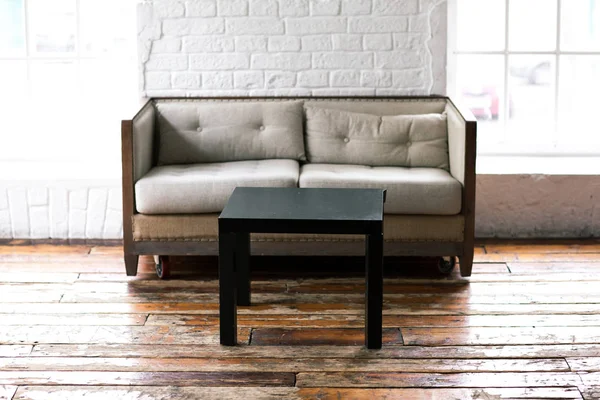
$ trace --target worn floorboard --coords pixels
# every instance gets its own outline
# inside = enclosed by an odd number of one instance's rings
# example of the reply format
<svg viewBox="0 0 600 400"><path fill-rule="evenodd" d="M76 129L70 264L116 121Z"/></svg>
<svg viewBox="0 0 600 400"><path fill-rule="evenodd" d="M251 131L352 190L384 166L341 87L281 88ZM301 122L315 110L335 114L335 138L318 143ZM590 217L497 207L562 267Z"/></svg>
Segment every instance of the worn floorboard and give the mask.
<svg viewBox="0 0 600 400"><path fill-rule="evenodd" d="M38 386L26 386L19 389L16 398L24 400L38 400L42 399L55 400L63 399L84 400L104 395L108 398L131 400L138 399L175 399L193 400L200 399L207 400L238 399L286 399L293 400L316 399L330 400L347 399L363 400L382 399L407 399L416 400L463 399L582 399L580 392L576 387L557 388L496 388L474 389L355 389L321 388L316 389L306 388L301 389L293 388L236 388L235 393L228 387L213 388L201 387L133 387L129 388L105 386L92 386L84 388L73 386L42 387Z"/></svg>
<svg viewBox="0 0 600 400"><path fill-rule="evenodd" d="M118 343L126 345L130 343L163 345L176 344L219 344L218 326L94 326L9 326L0 328L0 343L19 344L23 343L32 344L46 343L67 344L96 343ZM242 343L248 343L251 330L247 328L238 328L238 341Z"/></svg>
<svg viewBox="0 0 600 400"><path fill-rule="evenodd" d="M299 345L363 345L365 340L364 333L364 329L359 328L329 329L313 329L309 328L293 329L271 328L261 328L253 330L251 344L259 346ZM399 328L384 328L382 334L383 345L403 345L402 335Z"/></svg>
<svg viewBox="0 0 600 400"><path fill-rule="evenodd" d="M366 364L364 359L336 358L251 358L247 357L231 358L118 358L66 357L15 357L13 358L0 358L0 370L5 371L39 370L72 371L116 371L139 372L289 372L377 372L381 371L400 372L445 373L466 372L570 372L569 365L564 359L402 359L370 359Z"/></svg>
<svg viewBox="0 0 600 400"><path fill-rule="evenodd" d="M306 388L301 389L295 394L301 398L330 400L347 399L363 400L380 399L403 399L426 400L451 399L488 399L492 400L511 399L582 399L581 392L575 387L568 387L564 388L495 388L473 389L379 389L360 389L318 388L314 389Z"/></svg>
<svg viewBox="0 0 600 400"><path fill-rule="evenodd" d="M383 328L406 327L456 328L473 327L541 327L547 326L558 327L572 326L576 327L593 326L600 327L600 315L471 315L467 316L391 315L384 315L383 320ZM238 326L244 326L258 328L360 328L364 326L364 315L337 315L333 314L315 315L291 315L238 315ZM218 316L199 315L150 314L147 318L145 325L212 325L218 323ZM73 324L77 324L77 319L73 318Z"/></svg>
<svg viewBox="0 0 600 400"><path fill-rule="evenodd" d="M295 386L295 374L279 372L191 372L128 372L96 371L92 373L85 371L0 371L0 385L49 385L113 385L134 386L138 385L153 386L163 386L167 385L182 386L255 386L259 387L268 386Z"/></svg>
<svg viewBox="0 0 600 400"><path fill-rule="evenodd" d="M313 346L301 345L272 347L268 346L241 345L234 347L214 345L177 345L161 346L133 344L126 346L119 344L37 344L30 353L32 357L90 357L173 358L317 358L381 359L386 358L417 359L433 358L440 359L534 359L576 357L594 357L600 354L600 344L542 345L463 346L385 346L379 350L368 350L360 346L341 346L331 345Z"/></svg>
<svg viewBox="0 0 600 400"><path fill-rule="evenodd" d="M575 372L552 372L544 373L540 372L500 373L452 373L448 374L434 373L362 372L321 372L319 373L298 373L296 383L297 387L324 387L331 386L331 382L335 382L335 386L346 387L380 388L387 387L408 388L412 387L417 388L428 387L432 388L453 387L475 388L496 387L561 387L582 385L582 378Z"/></svg>
<svg viewBox="0 0 600 400"><path fill-rule="evenodd" d="M600 241L526 242L482 241L476 248L472 277L463 279L456 270L446 277L437 273L434 259L386 258L384 294L384 344L381 350L364 349L364 270L362 258L306 258L270 257L252 259L252 307L238 307L238 347L219 346L217 257L174 257L173 279L164 282L156 278L151 256L141 257L138 277L126 277L120 245L82 241L68 246L56 241L12 241L0 243L0 399L281 399L600 399Z"/></svg>
<svg viewBox="0 0 600 400"><path fill-rule="evenodd" d="M87 400L91 399L98 400L110 399L129 400L175 399L180 400L222 400L226 399L241 400L271 399L276 400L296 400L314 398L309 396L304 397L298 394L299 389L294 387L220 387L136 386L131 387L105 386L87 386L21 386L17 392L15 399L24 400ZM565 391L565 398L572 399L575 397L566 397L569 392Z"/></svg>
<svg viewBox="0 0 600 400"><path fill-rule="evenodd" d="M18 387L13 385L4 385L0 384L0 400L11 400L15 394L17 390Z"/></svg>
<svg viewBox="0 0 600 400"><path fill-rule="evenodd" d="M61 314L2 314L2 318L0 323L0 327L12 325L26 326L31 328L35 326L94 326L94 327L103 326L135 325L140 326L146 324L148 316L144 314L66 314L68 315ZM578 325L586 325L582 322L577 322Z"/></svg>

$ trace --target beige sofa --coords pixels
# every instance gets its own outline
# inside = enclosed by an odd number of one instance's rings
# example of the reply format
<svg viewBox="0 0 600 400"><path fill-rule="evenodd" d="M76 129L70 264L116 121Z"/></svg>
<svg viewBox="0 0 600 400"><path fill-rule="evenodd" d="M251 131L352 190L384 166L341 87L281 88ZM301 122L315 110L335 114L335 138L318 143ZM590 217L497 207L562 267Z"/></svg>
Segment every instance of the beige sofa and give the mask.
<svg viewBox="0 0 600 400"><path fill-rule="evenodd" d="M218 255L217 217L235 186L310 187L366 187L387 189L384 224L384 254L396 256L409 255L459 257L461 275L471 275L473 255L475 189L476 123L471 113L457 108L447 97L430 97L210 98L159 98L149 100L131 120L122 121L122 142L125 264L127 275L136 275L138 256L144 254L167 256L172 255ZM362 237L327 235L252 234L252 251L253 255L363 255ZM452 268L453 264L446 262L439 265Z"/></svg>

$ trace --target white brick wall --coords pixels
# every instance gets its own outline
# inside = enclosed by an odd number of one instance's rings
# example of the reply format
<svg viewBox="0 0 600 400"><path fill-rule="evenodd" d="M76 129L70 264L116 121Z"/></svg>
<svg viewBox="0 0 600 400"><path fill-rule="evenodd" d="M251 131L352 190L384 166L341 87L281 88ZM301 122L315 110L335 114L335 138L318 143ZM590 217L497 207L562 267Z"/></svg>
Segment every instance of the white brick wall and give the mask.
<svg viewBox="0 0 600 400"><path fill-rule="evenodd" d="M144 96L275 95L333 94L352 95L428 94L445 92L446 27L446 0L152 0L146 0L139 7L141 90Z"/></svg>
<svg viewBox="0 0 600 400"><path fill-rule="evenodd" d="M67 239L122 239L122 218L121 191L118 181L108 184L91 185L87 182L83 183L79 181L52 184L34 181L30 182L0 182L0 238L21 238L44 239L50 238Z"/></svg>

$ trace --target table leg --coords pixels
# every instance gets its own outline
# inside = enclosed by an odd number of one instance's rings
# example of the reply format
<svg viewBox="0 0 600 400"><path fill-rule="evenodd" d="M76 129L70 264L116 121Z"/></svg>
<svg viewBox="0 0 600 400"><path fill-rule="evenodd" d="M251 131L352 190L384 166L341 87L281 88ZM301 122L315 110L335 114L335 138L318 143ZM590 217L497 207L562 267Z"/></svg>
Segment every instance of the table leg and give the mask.
<svg viewBox="0 0 600 400"><path fill-rule="evenodd" d="M380 349L382 345L382 315L383 293L383 237L382 233L366 235L366 288L365 311L365 346L370 349Z"/></svg>
<svg viewBox="0 0 600 400"><path fill-rule="evenodd" d="M225 345L232 346L237 344L237 317L236 294L235 259L234 253L235 249L235 234L229 233L219 233L219 288L220 344Z"/></svg>
<svg viewBox="0 0 600 400"><path fill-rule="evenodd" d="M242 306L251 306L250 274L250 233L236 233L235 254L235 269L237 285L237 305Z"/></svg>

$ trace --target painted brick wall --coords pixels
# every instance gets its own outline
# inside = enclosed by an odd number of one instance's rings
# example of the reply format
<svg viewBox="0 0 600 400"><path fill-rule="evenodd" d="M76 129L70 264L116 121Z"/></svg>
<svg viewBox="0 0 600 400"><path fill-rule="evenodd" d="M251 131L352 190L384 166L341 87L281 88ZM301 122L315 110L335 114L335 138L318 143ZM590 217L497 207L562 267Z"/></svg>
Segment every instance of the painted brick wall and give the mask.
<svg viewBox="0 0 600 400"><path fill-rule="evenodd" d="M145 96L277 95L399 95L445 93L446 29L446 0L166 0L141 2L138 10L141 77L141 91Z"/></svg>
<svg viewBox="0 0 600 400"><path fill-rule="evenodd" d="M69 239L122 239L122 219L121 190L117 182L106 184L95 184L90 187L88 183L76 182L47 184L35 181L26 186L22 183L0 185L0 238L21 238L44 239L50 238Z"/></svg>

